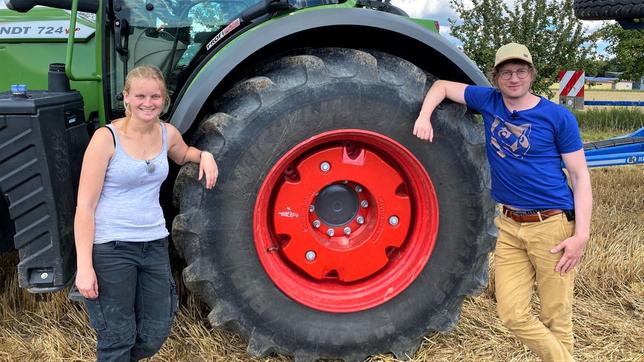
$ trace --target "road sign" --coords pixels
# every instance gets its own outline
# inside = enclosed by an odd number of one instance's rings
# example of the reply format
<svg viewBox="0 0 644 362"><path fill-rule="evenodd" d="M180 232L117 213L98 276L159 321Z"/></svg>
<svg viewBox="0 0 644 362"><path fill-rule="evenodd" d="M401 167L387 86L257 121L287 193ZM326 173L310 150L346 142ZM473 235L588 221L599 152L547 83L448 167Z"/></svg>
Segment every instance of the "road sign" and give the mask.
<svg viewBox="0 0 644 362"><path fill-rule="evenodd" d="M575 71L560 71L559 76L560 86L559 103L571 109L583 109L584 101L584 90L585 76L584 71L580 70Z"/></svg>

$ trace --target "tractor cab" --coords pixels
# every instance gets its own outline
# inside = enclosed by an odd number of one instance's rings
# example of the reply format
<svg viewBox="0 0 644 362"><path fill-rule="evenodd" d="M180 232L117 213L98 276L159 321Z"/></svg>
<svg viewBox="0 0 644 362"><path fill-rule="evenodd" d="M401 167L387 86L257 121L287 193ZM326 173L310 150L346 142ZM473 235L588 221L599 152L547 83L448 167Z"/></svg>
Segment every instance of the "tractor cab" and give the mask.
<svg viewBox="0 0 644 362"><path fill-rule="evenodd" d="M108 35L112 40L108 42L109 46L106 50L106 81L110 90L110 105L112 112L117 114L123 112L121 91L127 72L138 65L145 64L157 66L164 74L167 80L169 93L173 97L200 62L219 39L238 28L242 24L238 19L244 11L257 4L258 0L217 0L197 1L177 0L171 1L115 0L108 5L108 17L110 28Z"/></svg>

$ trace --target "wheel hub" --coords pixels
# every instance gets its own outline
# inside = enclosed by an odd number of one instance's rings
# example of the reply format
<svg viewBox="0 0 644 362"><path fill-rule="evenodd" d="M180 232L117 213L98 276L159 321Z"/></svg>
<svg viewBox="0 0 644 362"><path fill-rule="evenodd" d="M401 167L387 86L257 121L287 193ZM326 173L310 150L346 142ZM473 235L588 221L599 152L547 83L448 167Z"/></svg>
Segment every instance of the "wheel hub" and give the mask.
<svg viewBox="0 0 644 362"><path fill-rule="evenodd" d="M359 204L358 197L355 191L345 184L334 184L323 188L315 199L314 209L322 223L332 226L342 226L347 224L354 218L358 211Z"/></svg>

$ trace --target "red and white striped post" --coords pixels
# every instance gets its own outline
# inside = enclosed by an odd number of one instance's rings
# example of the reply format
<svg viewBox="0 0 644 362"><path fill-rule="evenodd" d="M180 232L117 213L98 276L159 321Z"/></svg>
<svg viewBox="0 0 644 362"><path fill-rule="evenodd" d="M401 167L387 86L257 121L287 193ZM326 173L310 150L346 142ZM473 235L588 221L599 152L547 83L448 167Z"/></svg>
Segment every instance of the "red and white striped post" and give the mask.
<svg viewBox="0 0 644 362"><path fill-rule="evenodd" d="M559 76L560 86L559 103L571 109L583 109L584 101L584 90L585 76L584 71L580 70L575 71L560 71Z"/></svg>

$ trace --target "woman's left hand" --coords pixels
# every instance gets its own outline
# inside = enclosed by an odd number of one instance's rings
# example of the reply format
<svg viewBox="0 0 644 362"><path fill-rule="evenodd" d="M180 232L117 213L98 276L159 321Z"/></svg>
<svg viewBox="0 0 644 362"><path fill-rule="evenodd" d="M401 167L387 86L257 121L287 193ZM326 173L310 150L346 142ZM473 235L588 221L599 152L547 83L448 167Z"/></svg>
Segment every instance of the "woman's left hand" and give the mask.
<svg viewBox="0 0 644 362"><path fill-rule="evenodd" d="M218 175L218 167L215 160L213 155L209 152L205 151L202 151L200 156L199 169L199 176L198 178L200 181L205 174L206 180L206 188L211 189L215 185Z"/></svg>

